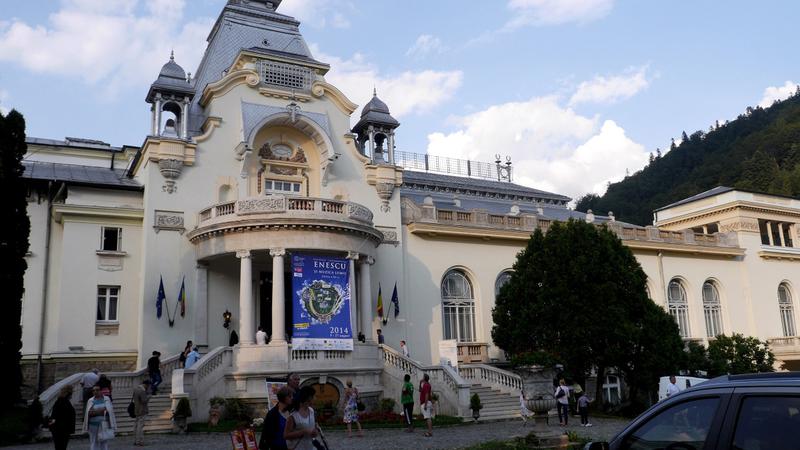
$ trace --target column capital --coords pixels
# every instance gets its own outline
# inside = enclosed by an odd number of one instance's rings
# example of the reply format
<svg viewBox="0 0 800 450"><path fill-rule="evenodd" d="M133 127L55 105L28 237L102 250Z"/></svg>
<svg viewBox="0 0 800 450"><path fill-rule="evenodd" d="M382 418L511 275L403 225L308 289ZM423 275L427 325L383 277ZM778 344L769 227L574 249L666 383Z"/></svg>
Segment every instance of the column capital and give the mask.
<svg viewBox="0 0 800 450"><path fill-rule="evenodd" d="M239 250L237 251L236 252L236 257L240 259L245 258L250 258L251 256L251 252L248 250Z"/></svg>
<svg viewBox="0 0 800 450"><path fill-rule="evenodd" d="M356 252L348 252L346 258L350 260L357 260L360 258L360 254Z"/></svg>
<svg viewBox="0 0 800 450"><path fill-rule="evenodd" d="M273 248L269 250L269 252L272 257L281 256L285 256L286 252L285 248Z"/></svg>
<svg viewBox="0 0 800 450"><path fill-rule="evenodd" d="M375 263L375 258L370 256L365 255L361 260L360 259L361 264L372 265Z"/></svg>

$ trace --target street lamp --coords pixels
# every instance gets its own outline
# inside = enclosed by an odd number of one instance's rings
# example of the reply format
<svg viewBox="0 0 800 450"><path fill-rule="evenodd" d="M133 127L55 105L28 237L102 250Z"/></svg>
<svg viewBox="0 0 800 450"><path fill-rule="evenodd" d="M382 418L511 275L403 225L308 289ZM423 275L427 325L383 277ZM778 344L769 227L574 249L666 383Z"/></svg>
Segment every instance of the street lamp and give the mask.
<svg viewBox="0 0 800 450"><path fill-rule="evenodd" d="M231 320L232 314L229 310L225 309L227 310L223 313L223 327L227 329L229 328Z"/></svg>

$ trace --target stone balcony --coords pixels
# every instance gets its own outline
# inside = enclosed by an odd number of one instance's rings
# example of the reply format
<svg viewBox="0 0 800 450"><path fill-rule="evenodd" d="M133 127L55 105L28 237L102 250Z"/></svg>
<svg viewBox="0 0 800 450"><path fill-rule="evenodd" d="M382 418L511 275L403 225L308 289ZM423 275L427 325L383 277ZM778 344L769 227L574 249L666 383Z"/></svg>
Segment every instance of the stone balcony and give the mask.
<svg viewBox="0 0 800 450"><path fill-rule="evenodd" d="M776 357L780 359L784 359L788 357L790 359L800 359L800 337L776 337L768 339L771 349Z"/></svg>
<svg viewBox="0 0 800 450"><path fill-rule="evenodd" d="M283 237L295 237L302 243L309 239L308 235L303 235L303 231L351 236L362 240L366 237L377 245L384 239L383 234L372 225L373 214L370 209L357 203L330 199L280 195L267 195L217 203L201 210L198 214L196 228L187 235L191 241L201 246L204 241L212 240L227 235L262 232L291 231L290 235L285 233ZM321 249L331 242L321 241L316 243ZM284 247L290 247L292 243L285 243ZM245 244L240 248L249 248Z"/></svg>

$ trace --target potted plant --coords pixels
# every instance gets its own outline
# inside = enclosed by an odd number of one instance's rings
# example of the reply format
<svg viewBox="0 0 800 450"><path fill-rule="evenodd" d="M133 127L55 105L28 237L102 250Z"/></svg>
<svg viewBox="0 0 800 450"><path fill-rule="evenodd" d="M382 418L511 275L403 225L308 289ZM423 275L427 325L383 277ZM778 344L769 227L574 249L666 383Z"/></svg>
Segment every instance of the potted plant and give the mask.
<svg viewBox="0 0 800 450"><path fill-rule="evenodd" d="M188 398L183 397L179 400L173 413L173 432L181 434L186 433L186 428L187 418L192 416L191 407Z"/></svg>
<svg viewBox="0 0 800 450"><path fill-rule="evenodd" d="M480 400L478 393L473 393L470 399L470 407L472 411L473 420L477 421L480 416L480 411L483 407Z"/></svg>
<svg viewBox="0 0 800 450"><path fill-rule="evenodd" d="M211 427L216 427L221 419L225 402L225 399L221 397L214 397L209 400L210 409L209 410L209 418L208 425Z"/></svg>

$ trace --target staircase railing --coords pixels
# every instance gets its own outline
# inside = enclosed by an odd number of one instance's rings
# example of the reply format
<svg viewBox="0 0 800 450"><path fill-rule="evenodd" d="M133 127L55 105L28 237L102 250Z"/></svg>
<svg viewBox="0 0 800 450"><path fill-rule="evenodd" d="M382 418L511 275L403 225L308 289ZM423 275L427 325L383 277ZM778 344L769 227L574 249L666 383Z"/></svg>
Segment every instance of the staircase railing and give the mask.
<svg viewBox="0 0 800 450"><path fill-rule="evenodd" d="M172 372L172 392L171 396L174 406L180 398L187 398L194 413L193 419L201 421L207 420L208 402L213 397L225 395L225 383L220 381L224 378L225 374L231 370L233 365L233 347L218 347L203 356L189 369L177 369Z"/></svg>
<svg viewBox="0 0 800 450"><path fill-rule="evenodd" d="M41 393L39 397L43 407L43 411L48 415L51 410L61 389L69 385L73 386L72 404L82 403L82 389L80 382L86 372L79 372L71 375L57 382ZM148 376L147 366L132 372L109 372L103 373L111 379L113 392L115 395L124 394L130 394L135 386ZM180 354L176 354L161 361L161 367L162 377L166 384L170 380L172 373L179 365L179 358Z"/></svg>
<svg viewBox="0 0 800 450"><path fill-rule="evenodd" d="M499 390L502 392L510 394L518 394L523 387L523 381L520 375L492 366L483 364L471 364L467 365L460 365L458 370L460 374L464 379Z"/></svg>
<svg viewBox="0 0 800 450"><path fill-rule="evenodd" d="M470 384L450 365L433 365L427 366L404 356L396 350L382 344L381 349L384 366L382 377L385 396L394 397L398 394L403 383L404 374L409 374L414 381L421 379L423 374L429 374L433 392L439 396L438 413L463 417L469 417L469 404Z"/></svg>

